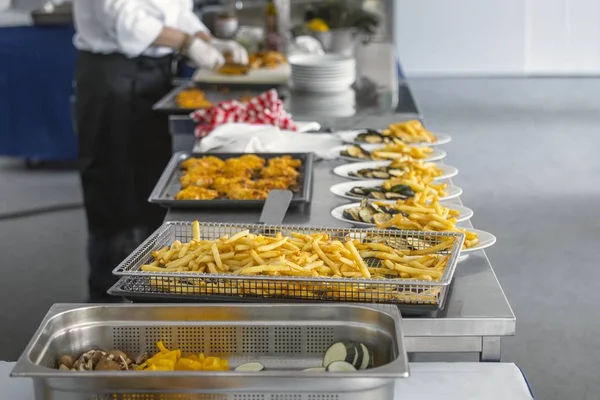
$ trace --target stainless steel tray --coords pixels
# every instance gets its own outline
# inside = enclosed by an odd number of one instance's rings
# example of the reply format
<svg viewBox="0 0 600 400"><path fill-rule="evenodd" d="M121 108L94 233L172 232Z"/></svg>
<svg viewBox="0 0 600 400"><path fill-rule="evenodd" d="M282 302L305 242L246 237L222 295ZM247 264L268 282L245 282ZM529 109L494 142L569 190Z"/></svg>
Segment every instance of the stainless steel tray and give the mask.
<svg viewBox="0 0 600 400"><path fill-rule="evenodd" d="M224 159L243 156L248 153L221 153L199 154L184 152L177 152L172 157L147 201L167 207L180 208L199 208L210 207L229 208L252 207L263 207L265 200L234 200L226 199L204 200L176 200L175 196L182 189L179 180L182 174L179 166L182 162L191 157L204 157L209 155ZM299 186L291 200L291 204L307 204L311 202L313 189L313 162L314 158L313 153L256 153L261 157L267 160L285 155L289 155L294 158L302 161L302 165L300 169Z"/></svg>
<svg viewBox="0 0 600 400"><path fill-rule="evenodd" d="M12 371L11 376L33 378L37 400L112 400L116 399L157 400L217 399L222 400L328 400L393 399L394 379L409 377L409 372L399 313L395 307L345 304L327 305L261 305L257 304L229 305L56 305L52 307ZM107 349L117 348L134 355L147 351L156 351L155 342L163 340L166 346L188 352L199 352L228 358L232 367L248 361L263 362L267 370L257 373L227 371L219 372L155 372L133 371L64 372L54 369L57 357L63 354L79 354L93 347ZM320 365L325 350L333 343L341 340L365 343L374 353L375 368L352 373L305 373L302 369Z"/></svg>
<svg viewBox="0 0 600 400"><path fill-rule="evenodd" d="M177 96L184 90L191 88L197 88L205 91L206 99L213 104L225 101L233 100L237 100L244 96L257 96L266 91L273 88L280 90L278 86L270 85L251 84L237 85L215 84L206 84L190 82L184 84L176 87L156 103L153 106L153 110L161 113L165 113L171 115L188 115L193 112L197 108L181 108L176 101Z"/></svg>
<svg viewBox="0 0 600 400"><path fill-rule="evenodd" d="M362 239L375 234L378 240L393 243L396 247L409 249L407 238L416 249L439 243L441 239L454 238L452 249L441 253L450 254L446 268L439 281L423 281L400 279L387 279L375 280L347 278L252 276L228 274L209 274L190 272L155 273L142 271L141 266L152 261L152 252L177 241L186 242L192 240L192 222L167 222L144 242L112 272L117 275L141 278L124 288L119 281L111 290L110 294L128 296L135 294L160 297L172 295L178 297L187 296L191 298L204 299L213 297L245 300L263 298L290 300L337 301L400 304L426 308L427 310L438 309L442 307L457 264L458 256L464 240L464 234L453 232L430 232L395 230L369 230L350 228L324 228L301 226L280 226L245 224L199 223L201 240L213 240L245 230L263 232L271 236L281 232L285 237L294 232L305 234L326 233L332 238L344 241L346 237ZM374 267L378 260L373 260L369 263Z"/></svg>

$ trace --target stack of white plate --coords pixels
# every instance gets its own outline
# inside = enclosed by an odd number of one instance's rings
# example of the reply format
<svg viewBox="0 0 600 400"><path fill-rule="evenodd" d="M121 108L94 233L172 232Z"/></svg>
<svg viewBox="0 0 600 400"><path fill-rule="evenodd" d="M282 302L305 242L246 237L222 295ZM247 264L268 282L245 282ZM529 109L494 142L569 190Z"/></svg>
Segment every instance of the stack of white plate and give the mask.
<svg viewBox="0 0 600 400"><path fill-rule="evenodd" d="M302 54L290 56L288 60L292 70L291 79L291 83L294 89L300 91L317 92L322 93L339 92L347 90L356 81L356 62L355 58L337 54L313 55Z"/></svg>
<svg viewBox="0 0 600 400"><path fill-rule="evenodd" d="M333 93L323 93L305 92L293 90L287 105L287 109L294 115L342 117L349 117L355 115L355 92L351 89L345 89L345 90Z"/></svg>

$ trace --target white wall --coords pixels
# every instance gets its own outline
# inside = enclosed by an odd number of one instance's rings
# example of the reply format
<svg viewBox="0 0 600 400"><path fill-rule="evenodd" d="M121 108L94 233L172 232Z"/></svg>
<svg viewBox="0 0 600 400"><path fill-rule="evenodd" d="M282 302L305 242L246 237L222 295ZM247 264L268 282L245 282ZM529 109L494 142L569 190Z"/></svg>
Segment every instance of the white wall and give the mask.
<svg viewBox="0 0 600 400"><path fill-rule="evenodd" d="M409 75L507 75L600 74L600 0L395 0L395 41L404 70Z"/></svg>

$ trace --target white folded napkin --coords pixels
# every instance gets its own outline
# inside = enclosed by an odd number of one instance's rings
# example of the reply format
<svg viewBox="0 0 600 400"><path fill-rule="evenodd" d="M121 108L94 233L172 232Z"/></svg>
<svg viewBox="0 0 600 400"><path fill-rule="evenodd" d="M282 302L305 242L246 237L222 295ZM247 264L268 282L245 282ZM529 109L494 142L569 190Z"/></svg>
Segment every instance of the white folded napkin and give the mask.
<svg viewBox="0 0 600 400"><path fill-rule="evenodd" d="M230 152L257 153L264 152L268 153L287 152L313 152L322 158L332 158L329 149L342 143L340 139L332 134L318 133L306 133L287 131L283 131L276 127L268 125L258 125L238 123L232 123L223 125L217 128L208 136L196 142L194 152L204 153L211 152L215 153Z"/></svg>

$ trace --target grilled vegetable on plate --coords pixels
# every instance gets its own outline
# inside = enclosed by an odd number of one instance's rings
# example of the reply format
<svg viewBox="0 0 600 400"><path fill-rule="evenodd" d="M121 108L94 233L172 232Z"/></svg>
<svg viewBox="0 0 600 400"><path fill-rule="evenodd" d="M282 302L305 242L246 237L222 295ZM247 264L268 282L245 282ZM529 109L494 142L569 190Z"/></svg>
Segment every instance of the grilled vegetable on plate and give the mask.
<svg viewBox="0 0 600 400"><path fill-rule="evenodd" d="M337 146L331 149L330 153L332 157L338 157L342 159L350 161L365 160L421 160L427 162L439 161L445 158L447 154L444 150L434 149L430 147L422 147L410 146L401 144L392 144L384 146L375 144L367 145L353 145Z"/></svg>
<svg viewBox="0 0 600 400"><path fill-rule="evenodd" d="M387 129L363 129L337 132L336 135L342 140L348 143L363 145L361 144L378 144L401 143L405 143L418 146L420 145L437 146L449 143L451 140L451 136L444 134L435 134L435 140L426 137L420 138L409 138L393 134L398 131L397 129L393 130L389 128ZM392 128L394 125L390 125Z"/></svg>
<svg viewBox="0 0 600 400"><path fill-rule="evenodd" d="M353 200L357 199L361 200L365 198L380 200L392 200L407 199L414 196L417 193L425 193L426 199L431 200L437 198L440 200L447 200L459 197L462 193L462 189L456 186L449 186L446 184L435 184L431 183L427 185L392 179L387 181L376 180L351 181L333 185L329 190L337 196Z"/></svg>
<svg viewBox="0 0 600 400"><path fill-rule="evenodd" d="M434 180L442 180L452 178L458 174L458 169L452 166L420 161L403 161L375 161L345 164L339 166L334 169L335 174L344 178L357 180L362 179L389 179L397 177L403 177L412 172L419 175L430 177Z"/></svg>
<svg viewBox="0 0 600 400"><path fill-rule="evenodd" d="M353 203L340 206L332 210L331 215L335 218L341 221L350 223L355 226L362 227L371 228L388 221L396 214L401 213L408 215L408 211L402 211L412 208L412 199L404 201L399 199L397 202L389 201L368 201L366 199L359 203ZM456 218L456 223L470 219L473 214L472 210L463 206L455 204L438 204L442 213L448 212L449 217ZM435 212L435 208L423 206L422 208L413 207L420 212L415 214Z"/></svg>

